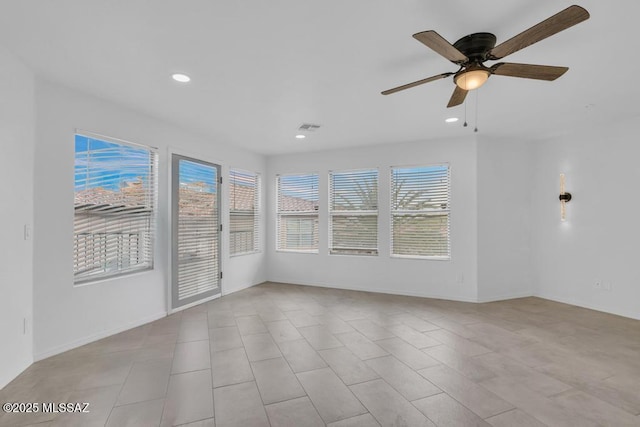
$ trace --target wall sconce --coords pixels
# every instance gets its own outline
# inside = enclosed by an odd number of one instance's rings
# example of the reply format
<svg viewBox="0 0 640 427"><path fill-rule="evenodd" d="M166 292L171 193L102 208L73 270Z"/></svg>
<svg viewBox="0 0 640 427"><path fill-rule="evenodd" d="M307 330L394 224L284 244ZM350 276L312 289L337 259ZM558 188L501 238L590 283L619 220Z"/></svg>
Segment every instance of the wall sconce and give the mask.
<svg viewBox="0 0 640 427"><path fill-rule="evenodd" d="M566 203L570 201L572 197L571 193L565 191L565 176L562 172L560 175L560 192L559 199L561 203L561 221L566 221Z"/></svg>

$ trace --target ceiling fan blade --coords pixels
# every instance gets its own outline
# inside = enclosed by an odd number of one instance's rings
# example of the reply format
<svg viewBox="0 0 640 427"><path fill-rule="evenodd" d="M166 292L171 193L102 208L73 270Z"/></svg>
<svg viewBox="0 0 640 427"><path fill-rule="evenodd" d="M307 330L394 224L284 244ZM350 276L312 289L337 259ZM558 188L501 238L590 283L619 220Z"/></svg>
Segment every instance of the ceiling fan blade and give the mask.
<svg viewBox="0 0 640 427"><path fill-rule="evenodd" d="M567 67L536 65L512 63L499 63L492 66L490 70L492 74L506 76L525 78L532 79L552 81L563 75L569 68Z"/></svg>
<svg viewBox="0 0 640 427"><path fill-rule="evenodd" d="M444 73L439 75L438 75L427 78L397 87L381 92L383 95L387 95L391 94L420 85L433 81L445 78L455 73Z"/></svg>
<svg viewBox="0 0 640 427"><path fill-rule="evenodd" d="M457 64L468 62L468 58L461 52L436 32L432 30L421 32L413 35L414 38L447 59Z"/></svg>
<svg viewBox="0 0 640 427"><path fill-rule="evenodd" d="M456 85L455 89L453 93L447 106L447 108L449 108L462 104L464 101L468 92L467 90L462 89Z"/></svg>
<svg viewBox="0 0 640 427"><path fill-rule="evenodd" d="M583 8L577 5L573 5L537 24L495 47L489 52L489 59L500 59L515 52L555 34L571 27L589 18L589 13Z"/></svg>

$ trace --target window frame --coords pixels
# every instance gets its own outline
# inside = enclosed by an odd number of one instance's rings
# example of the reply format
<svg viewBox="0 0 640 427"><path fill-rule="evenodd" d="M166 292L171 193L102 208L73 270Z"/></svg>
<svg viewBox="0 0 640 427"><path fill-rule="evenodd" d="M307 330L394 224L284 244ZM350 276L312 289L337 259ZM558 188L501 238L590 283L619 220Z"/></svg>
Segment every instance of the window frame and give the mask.
<svg viewBox="0 0 640 427"><path fill-rule="evenodd" d="M380 251L379 244L379 234L378 230L379 226L379 168L374 167L372 168L365 168L338 170L330 170L328 173L328 251L329 255L338 256L359 256L372 257L379 256ZM376 202L375 200L376 210L334 210L334 197L335 196L333 178L335 174L365 173L368 172L375 172ZM371 250L371 253L355 253L359 248L350 248L336 249L333 244L334 239L333 232L333 218L341 216L360 216L364 217L371 216L375 216L375 249L359 249L363 251Z"/></svg>
<svg viewBox="0 0 640 427"><path fill-rule="evenodd" d="M228 228L229 232L229 256L234 257L248 255L262 252L261 247L261 240L260 236L261 232L261 227L262 211L261 207L262 195L262 177L259 172L255 172L240 168L229 168L229 175L228 193L229 201L229 224ZM247 175L253 175L255 178L255 191L253 216L254 218L253 235L253 250L249 251L233 252L232 244L233 240L231 236L232 230L232 218L233 204L231 192L233 181L232 174L235 172Z"/></svg>
<svg viewBox="0 0 640 427"><path fill-rule="evenodd" d="M317 172L301 172L299 173L290 173L276 174L275 197L276 195L276 229L275 248L276 252L311 254L319 254L319 221L320 217L319 194L320 174ZM314 211L280 211L280 178L290 176L315 176L317 179L316 195L317 199ZM313 228L316 231L315 236L315 248L307 250L295 249L286 249L281 247L281 216L296 217L301 221L305 216L315 220L315 224Z"/></svg>
<svg viewBox="0 0 640 427"><path fill-rule="evenodd" d="M80 129L75 129L73 134L74 144L74 215L73 248L72 253L73 263L73 287L90 285L132 275L140 274L155 269L156 250L155 246L157 238L158 192L159 156L157 147L133 142ZM124 270L118 269L90 275L82 275L78 277L74 267L77 261L76 254L78 250L76 226L76 219L77 215L75 199L76 192L75 171L77 151L75 145L78 136L110 144L115 144L134 149L142 149L148 151L149 157L147 186L150 209L148 220L148 227L144 229L149 235L147 242L148 248L148 260L142 265ZM143 241L140 245L146 245Z"/></svg>
<svg viewBox="0 0 640 427"><path fill-rule="evenodd" d="M451 167L448 162L438 163L411 165L389 166L389 194L390 198L389 203L389 253L391 258L424 260L439 261L451 261L452 257L451 218ZM439 167L446 167L447 171L447 209L441 209L405 210L395 210L394 207L395 200L394 195L395 190L394 169L438 168ZM438 214L446 214L447 222L447 255L420 255L398 254L394 253L394 216L405 214L412 214L423 213L429 216L430 212L434 216L443 216Z"/></svg>

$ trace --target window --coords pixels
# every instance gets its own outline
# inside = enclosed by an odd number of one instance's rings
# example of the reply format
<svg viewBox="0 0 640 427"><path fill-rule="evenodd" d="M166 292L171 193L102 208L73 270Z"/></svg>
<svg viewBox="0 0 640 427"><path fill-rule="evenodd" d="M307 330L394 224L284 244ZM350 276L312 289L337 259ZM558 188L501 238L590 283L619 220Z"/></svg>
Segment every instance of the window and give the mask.
<svg viewBox="0 0 640 427"><path fill-rule="evenodd" d="M283 175L277 177L277 250L318 253L318 174L304 174L302 175Z"/></svg>
<svg viewBox="0 0 640 427"><path fill-rule="evenodd" d="M434 166L391 168L391 229L391 254L396 256L419 257L425 257L439 259L450 259L449 219L450 211L450 182L449 167L445 165Z"/></svg>
<svg viewBox="0 0 640 427"><path fill-rule="evenodd" d="M151 148L77 134L75 140L74 252L73 256L74 283L80 283L135 271L153 268L154 217L156 194L156 154Z"/></svg>
<svg viewBox="0 0 640 427"><path fill-rule="evenodd" d="M378 251L377 227L378 223L378 170L365 170L338 172L330 172L329 179L330 247L330 254L377 255Z"/></svg>
<svg viewBox="0 0 640 427"><path fill-rule="evenodd" d="M230 188L229 192L230 196L230 255L236 255L250 253L259 251L259 222L260 218L259 213L260 179L259 174L237 170L230 170Z"/></svg>

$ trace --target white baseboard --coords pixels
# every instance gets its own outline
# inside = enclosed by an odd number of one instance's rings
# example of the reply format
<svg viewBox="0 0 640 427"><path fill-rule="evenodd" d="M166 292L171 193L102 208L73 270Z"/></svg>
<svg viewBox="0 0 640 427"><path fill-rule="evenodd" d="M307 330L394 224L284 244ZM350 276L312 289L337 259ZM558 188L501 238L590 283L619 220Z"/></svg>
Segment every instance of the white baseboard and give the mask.
<svg viewBox="0 0 640 427"><path fill-rule="evenodd" d="M33 360L25 360L22 364L18 366L10 372L0 378L0 390L1 390L10 383L29 367L33 362Z"/></svg>
<svg viewBox="0 0 640 427"><path fill-rule="evenodd" d="M276 280L269 280L269 282L274 282L286 284L320 287L325 288L348 290L375 293L403 296L409 296L425 298L449 300L463 302L479 302L474 298L469 298L446 295L435 294L423 292L419 292L395 289L374 289L349 285L333 284L324 284L315 282L313 283L306 282L298 283L288 283L284 281Z"/></svg>
<svg viewBox="0 0 640 427"><path fill-rule="evenodd" d="M534 293L531 291L525 291L525 292L502 294L493 296L483 297L479 297L477 300L478 303L484 303L500 301L529 297L534 296Z"/></svg>
<svg viewBox="0 0 640 427"><path fill-rule="evenodd" d="M162 318L167 316L167 312L162 312L142 318L130 323L119 326L119 327L99 332L73 341L68 343L57 346L45 351L35 354L34 352L34 361L39 361L64 352L101 339L145 324Z"/></svg>
<svg viewBox="0 0 640 427"><path fill-rule="evenodd" d="M251 284L243 285L229 289L225 289L224 285L222 291L222 296L228 295L246 289L250 288L259 284L261 283L257 283L255 284ZM265 282L260 282L263 283Z"/></svg>
<svg viewBox="0 0 640 427"><path fill-rule="evenodd" d="M640 320L640 312L636 312L618 309L614 307L607 307L595 305L571 298L560 297L543 293L534 293L534 296L545 299L589 309L597 311L611 314L638 320Z"/></svg>

